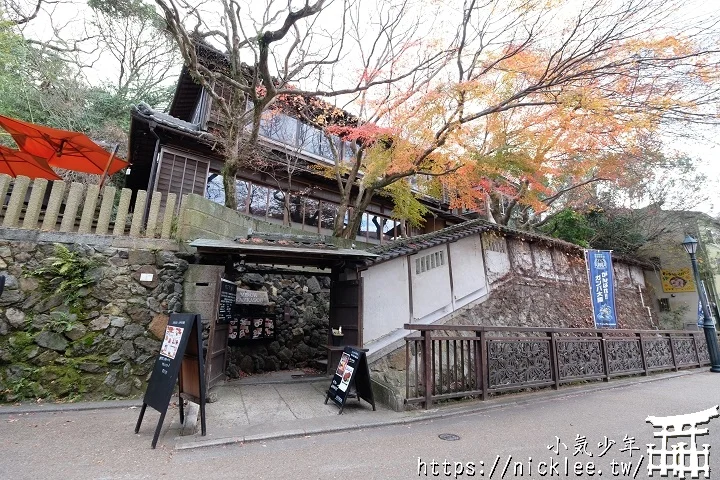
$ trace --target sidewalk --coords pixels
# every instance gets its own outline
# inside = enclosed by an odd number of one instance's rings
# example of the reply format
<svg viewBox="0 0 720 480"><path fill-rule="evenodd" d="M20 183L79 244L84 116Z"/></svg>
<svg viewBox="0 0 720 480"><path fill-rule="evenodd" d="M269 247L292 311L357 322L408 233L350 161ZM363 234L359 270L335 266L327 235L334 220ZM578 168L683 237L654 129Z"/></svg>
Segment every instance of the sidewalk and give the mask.
<svg viewBox="0 0 720 480"><path fill-rule="evenodd" d="M177 450L195 449L204 447L315 435L325 433L410 423L486 411L503 407L582 395L593 392L677 377L704 373L707 369L693 369L679 372L656 374L646 377L634 377L563 388L557 391L549 389L533 392L502 395L487 401L474 400L450 403L432 409L395 412L378 403L375 412L366 401L348 400L343 415L338 415L339 409L331 402L324 404L325 392L330 382L329 377L292 378L292 372L278 372L269 375L252 377L226 383L212 390L218 394L218 401L206 405L207 436L201 436L198 417L196 433L183 436L177 408L177 397L173 398L165 419L160 441ZM142 400L64 404L32 404L16 406L0 406L0 415L39 412L79 412L87 410L133 408L142 405ZM154 410L148 409L140 433L150 443L159 415ZM184 429L194 431L191 424Z"/></svg>

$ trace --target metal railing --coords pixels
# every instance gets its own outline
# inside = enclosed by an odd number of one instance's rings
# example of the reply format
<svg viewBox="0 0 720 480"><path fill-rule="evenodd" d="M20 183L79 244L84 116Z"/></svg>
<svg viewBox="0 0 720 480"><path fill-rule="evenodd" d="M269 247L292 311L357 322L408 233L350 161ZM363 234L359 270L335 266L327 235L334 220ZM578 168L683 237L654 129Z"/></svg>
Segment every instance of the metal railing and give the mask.
<svg viewBox="0 0 720 480"><path fill-rule="evenodd" d="M420 331L420 336L414 335L406 338L406 404L423 404L426 409L439 400L478 396L484 400L491 393L546 387L559 388L562 384L588 380L608 380L612 377L637 374L646 375L650 372L708 365L710 361L703 332L673 331L543 328L430 325L416 325L406 324L404 329Z"/></svg>

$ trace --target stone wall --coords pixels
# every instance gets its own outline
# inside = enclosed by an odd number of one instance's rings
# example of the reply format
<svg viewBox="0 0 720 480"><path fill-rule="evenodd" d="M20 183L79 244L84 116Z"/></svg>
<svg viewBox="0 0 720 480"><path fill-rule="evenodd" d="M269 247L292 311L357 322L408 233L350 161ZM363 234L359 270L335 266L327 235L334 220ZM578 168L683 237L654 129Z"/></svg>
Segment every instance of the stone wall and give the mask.
<svg viewBox="0 0 720 480"><path fill-rule="evenodd" d="M92 260L97 265L86 273L92 284L78 291L78 302L69 304L67 296L59 296L41 288L39 281L29 274L47 263L57 253L53 243L0 240L0 275L6 275L6 287L0 298L0 401L10 402L26 399L97 399L136 396L142 393L160 346L169 313L182 311L182 279L188 263L172 251L66 244L67 248L81 257ZM140 282L140 272L154 272L153 281Z"/></svg>
<svg viewBox="0 0 720 480"><path fill-rule="evenodd" d="M507 262L495 271L501 273L493 275L489 296L461 308L436 323L448 325L466 325L575 328L595 328L594 324L585 263L581 256L520 241L516 239L507 239ZM656 329L658 318L651 317L645 305L650 305L650 294L644 281L641 268L616 260L614 266L617 286L615 291L618 329ZM406 355L404 343L398 342L371 359L370 369L376 392L383 402L396 409L404 409ZM486 266L488 270L497 265L487 261Z"/></svg>
<svg viewBox="0 0 720 480"><path fill-rule="evenodd" d="M327 352L322 346L327 345L329 318L329 298L330 278L326 276L278 275L251 273L238 273L235 280L239 288L266 291L276 318L276 338L272 340L250 340L238 346L231 346L229 350L228 372L231 377L236 378L243 374L250 374L277 370L319 366L317 362L327 358ZM289 317L286 322L283 314L286 306L289 310Z"/></svg>

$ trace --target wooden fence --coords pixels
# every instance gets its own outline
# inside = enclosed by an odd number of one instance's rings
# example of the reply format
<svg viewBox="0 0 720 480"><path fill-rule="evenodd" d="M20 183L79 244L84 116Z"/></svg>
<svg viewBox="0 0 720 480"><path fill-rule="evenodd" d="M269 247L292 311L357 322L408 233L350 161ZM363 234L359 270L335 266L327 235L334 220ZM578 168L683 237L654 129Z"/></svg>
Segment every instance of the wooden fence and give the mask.
<svg viewBox="0 0 720 480"><path fill-rule="evenodd" d="M406 338L406 400L408 404L421 403L427 408L439 400L478 396L484 400L491 393L549 386L558 389L562 384L587 380L608 380L613 377L692 367L699 367L711 364L703 332L540 328L431 325L416 325L406 324L404 329L420 331L420 335Z"/></svg>
<svg viewBox="0 0 720 480"><path fill-rule="evenodd" d="M129 189L118 190L114 187L106 186L101 189L98 185L86 185L74 182L69 185L63 181L32 180L22 176L14 178L0 173L0 224L4 227L72 233L170 239L173 235L173 225L175 217L177 195L171 192L164 200L160 192L153 192L149 205L147 192L143 190L137 192L133 201L133 192Z"/></svg>

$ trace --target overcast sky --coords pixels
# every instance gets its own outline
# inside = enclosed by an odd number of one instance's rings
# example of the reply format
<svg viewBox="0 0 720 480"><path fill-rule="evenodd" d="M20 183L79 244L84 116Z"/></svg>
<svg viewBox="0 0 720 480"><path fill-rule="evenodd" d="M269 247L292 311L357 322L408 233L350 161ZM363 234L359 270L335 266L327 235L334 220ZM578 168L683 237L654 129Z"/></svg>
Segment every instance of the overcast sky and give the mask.
<svg viewBox="0 0 720 480"><path fill-rule="evenodd" d="M697 205L697 209L716 216L720 214L720 127L708 127L703 129L697 128L698 133L704 137L704 141L672 138L665 139L665 143L669 149L680 151L700 159L702 163L702 170L710 179L711 196L714 200ZM64 25L65 30L75 35L81 35L83 31L83 17L89 14L88 7L81 1L75 4L62 4L56 7L51 11L41 15L27 27L25 35L41 39L48 39L51 34L48 18L51 14L55 25ZM93 69L88 69L84 72L88 80L93 83L99 83L113 77L105 73L116 67L114 63L104 61L100 58L95 63ZM717 13L718 5L713 1L689 0L687 8L683 10L683 15L704 15L707 11Z"/></svg>

